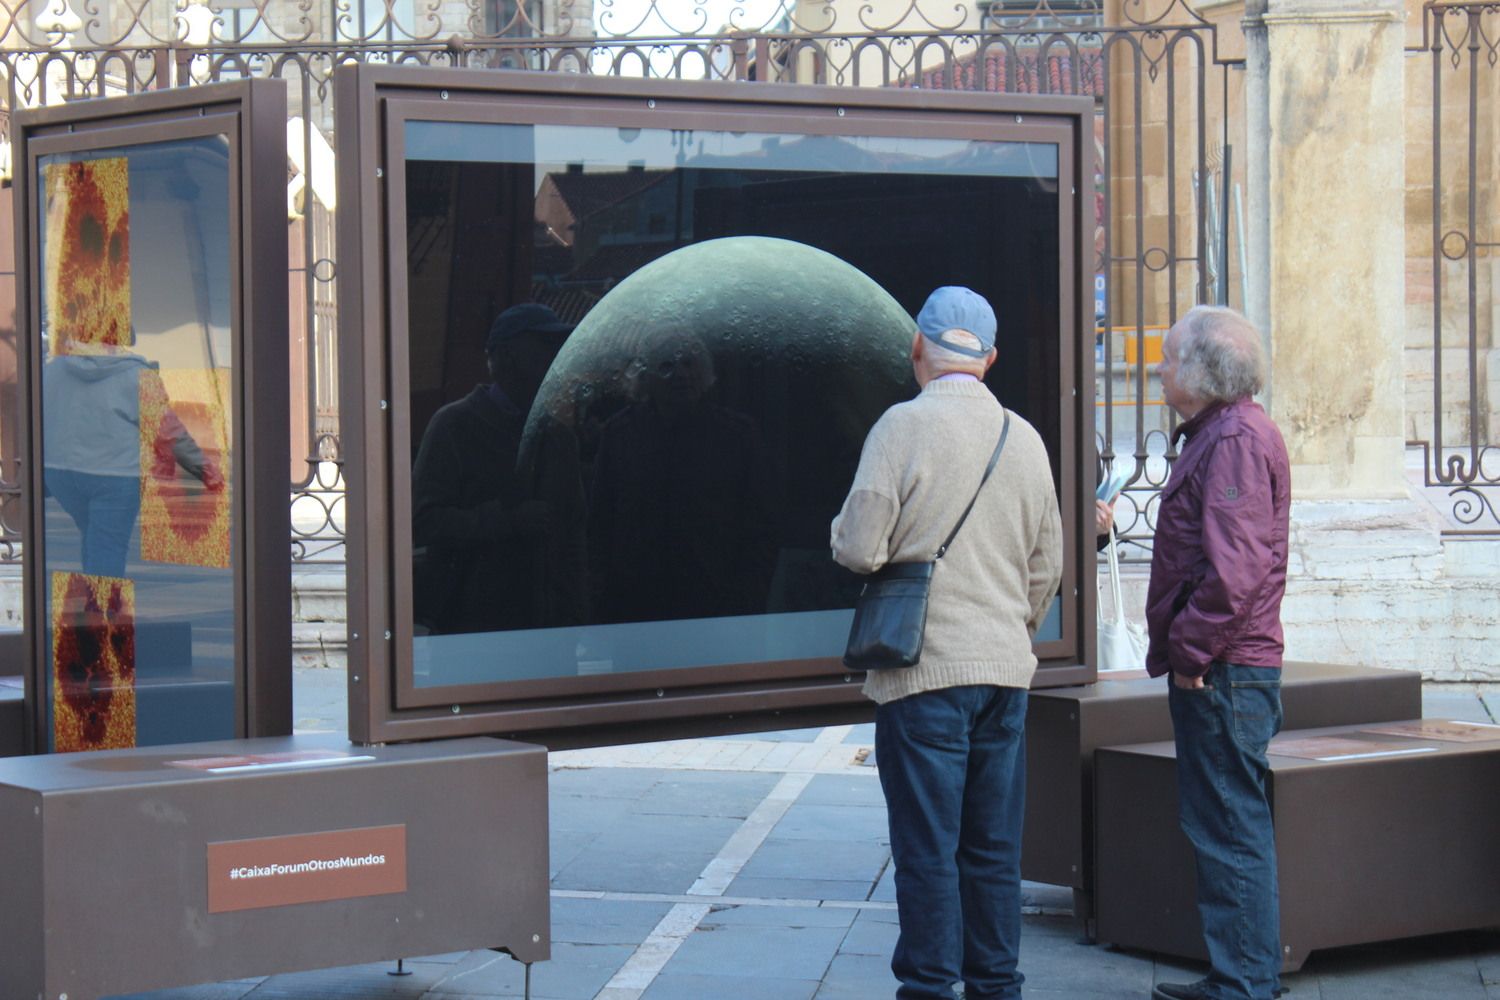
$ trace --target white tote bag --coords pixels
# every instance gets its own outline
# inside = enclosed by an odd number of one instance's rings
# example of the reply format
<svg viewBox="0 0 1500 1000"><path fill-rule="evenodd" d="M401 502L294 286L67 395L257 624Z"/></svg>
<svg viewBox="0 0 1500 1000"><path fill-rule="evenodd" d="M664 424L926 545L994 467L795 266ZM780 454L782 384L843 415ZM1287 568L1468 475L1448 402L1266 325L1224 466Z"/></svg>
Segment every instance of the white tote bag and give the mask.
<svg viewBox="0 0 1500 1000"><path fill-rule="evenodd" d="M1113 612L1106 614L1101 594L1098 603L1098 637L1099 671L1143 668L1145 664L1148 642L1144 627L1128 621L1124 613L1119 573L1116 535L1111 524L1111 537L1106 549Z"/></svg>

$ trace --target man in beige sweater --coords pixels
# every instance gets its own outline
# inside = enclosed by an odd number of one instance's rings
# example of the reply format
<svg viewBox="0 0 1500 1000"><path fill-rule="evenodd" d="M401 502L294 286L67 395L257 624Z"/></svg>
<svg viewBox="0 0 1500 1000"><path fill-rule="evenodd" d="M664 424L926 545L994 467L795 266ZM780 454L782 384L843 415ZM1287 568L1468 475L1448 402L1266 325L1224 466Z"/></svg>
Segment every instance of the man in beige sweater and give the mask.
<svg viewBox="0 0 1500 1000"><path fill-rule="evenodd" d="M967 1000L1019 999L1020 853L1025 786L1024 731L1028 687L1037 665L1030 642L1056 593L1061 578L1061 524L1048 457L1037 431L1013 412L1003 452L952 545L934 569L922 656L916 667L869 672L864 690L877 704L876 754L887 806L901 931L892 961L898 1000L951 1000L953 983L963 982ZM872 573L888 563L932 560L977 490L1006 413L980 379L995 360L995 316L985 299L964 287L936 289L919 314L911 357L920 395L887 411L870 431L849 496L831 528L834 560L859 573Z"/></svg>

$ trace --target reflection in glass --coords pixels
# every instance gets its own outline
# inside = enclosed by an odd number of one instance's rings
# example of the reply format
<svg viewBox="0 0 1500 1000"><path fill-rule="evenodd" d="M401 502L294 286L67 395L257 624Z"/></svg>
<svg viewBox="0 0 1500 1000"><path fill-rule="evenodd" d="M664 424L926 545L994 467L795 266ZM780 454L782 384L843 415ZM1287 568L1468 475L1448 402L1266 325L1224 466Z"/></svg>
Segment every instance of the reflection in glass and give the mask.
<svg viewBox="0 0 1500 1000"><path fill-rule="evenodd" d="M230 311L229 147L223 136L90 152L43 157L39 165L41 269L42 443L44 506L43 560L48 581L51 664L48 674L51 748L60 752L231 737L235 730L232 546Z"/></svg>
<svg viewBox="0 0 1500 1000"><path fill-rule="evenodd" d="M551 602L548 588L538 585L537 572L553 577L562 570L555 560L566 556L551 546L552 522L576 518L582 502L550 490L539 496L518 466L523 427L543 377L570 327L544 305L522 304L503 311L486 336L484 358L490 381L437 411L426 426L412 471L415 621L429 633L465 633L580 622L576 602Z"/></svg>
<svg viewBox="0 0 1500 1000"><path fill-rule="evenodd" d="M1001 316L1001 357L988 379L993 391L1037 426L1055 456L1060 444L1056 147L1042 144L411 122L407 124L407 263L413 513L414 682L420 687L838 656L860 580L830 560L827 531L853 475L867 430L885 409L915 393L909 361L914 311L936 284L969 284L992 300ZM524 354L496 357L491 330L518 309L538 318L546 307L548 333L528 333Z"/></svg>

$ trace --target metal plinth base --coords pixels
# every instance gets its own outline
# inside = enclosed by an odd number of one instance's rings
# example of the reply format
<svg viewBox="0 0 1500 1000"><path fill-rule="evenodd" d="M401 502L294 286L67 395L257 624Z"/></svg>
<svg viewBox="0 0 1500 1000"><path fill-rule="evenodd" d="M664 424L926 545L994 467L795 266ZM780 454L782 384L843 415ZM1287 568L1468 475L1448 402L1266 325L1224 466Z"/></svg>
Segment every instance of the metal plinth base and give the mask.
<svg viewBox="0 0 1500 1000"><path fill-rule="evenodd" d="M482 948L503 948L528 963L550 954L546 752L541 747L490 739L358 748L335 736L302 736L0 759L0 877L5 885L5 906L0 908L0 996L92 999L113 994ZM213 758L257 756L219 773ZM294 753L336 758L318 763L286 761ZM294 901L311 880L320 894L307 901Z"/></svg>
<svg viewBox="0 0 1500 1000"><path fill-rule="evenodd" d="M1500 857L1494 837L1500 818L1500 741L1484 743L1404 742L1434 749L1407 755L1325 761L1271 755L1271 798L1276 827L1284 971L1295 971L1318 949L1500 925ZM1099 836L1095 905L1098 939L1117 945L1200 960L1206 959L1196 904L1196 878L1191 847L1178 826L1175 754L1170 743L1100 749L1095 772ZM1286 738L1353 734L1360 726L1283 733Z"/></svg>
<svg viewBox="0 0 1500 1000"><path fill-rule="evenodd" d="M1095 751L1100 747L1170 740L1172 735L1165 679L1149 679L1141 673L1082 686L1031 691L1027 723L1027 799L1021 875L1029 880L1074 888L1075 912L1082 934L1092 938L1093 865L1095 842L1093 767ZM1283 703L1287 729L1415 718L1422 714L1420 673L1334 664L1290 662L1283 667Z"/></svg>

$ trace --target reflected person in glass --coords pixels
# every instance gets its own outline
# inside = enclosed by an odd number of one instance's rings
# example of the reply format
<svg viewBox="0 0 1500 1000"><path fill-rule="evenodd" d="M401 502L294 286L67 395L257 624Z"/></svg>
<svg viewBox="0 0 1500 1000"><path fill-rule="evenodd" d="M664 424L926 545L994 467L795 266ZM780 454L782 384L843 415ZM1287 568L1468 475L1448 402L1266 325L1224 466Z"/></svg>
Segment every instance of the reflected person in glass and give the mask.
<svg viewBox="0 0 1500 1000"><path fill-rule="evenodd" d="M56 499L76 525L80 538L79 560L84 574L123 578L142 503L142 454L141 407L143 379L160 381L156 364L124 348L93 342L61 340L56 353L43 364L44 481L47 492ZM224 491L226 481L216 464L207 457L168 403L148 445L154 472L180 467L212 493Z"/></svg>
<svg viewBox="0 0 1500 1000"><path fill-rule="evenodd" d="M752 419L713 401L709 393L716 379L713 357L695 334L677 332L659 336L639 352L627 375L633 403L609 419L601 430L590 498L588 545L600 620L609 623L681 619L764 613L775 560L775 536L765 450Z"/></svg>
<svg viewBox="0 0 1500 1000"><path fill-rule="evenodd" d="M524 302L506 309L493 321L485 342L485 364L491 380L438 410L426 427L415 459L412 476L413 538L413 600L415 624L429 634L480 632L551 625L539 579L546 576L552 509L546 499L538 498L517 467L523 428L544 376L572 328L545 305Z"/></svg>

